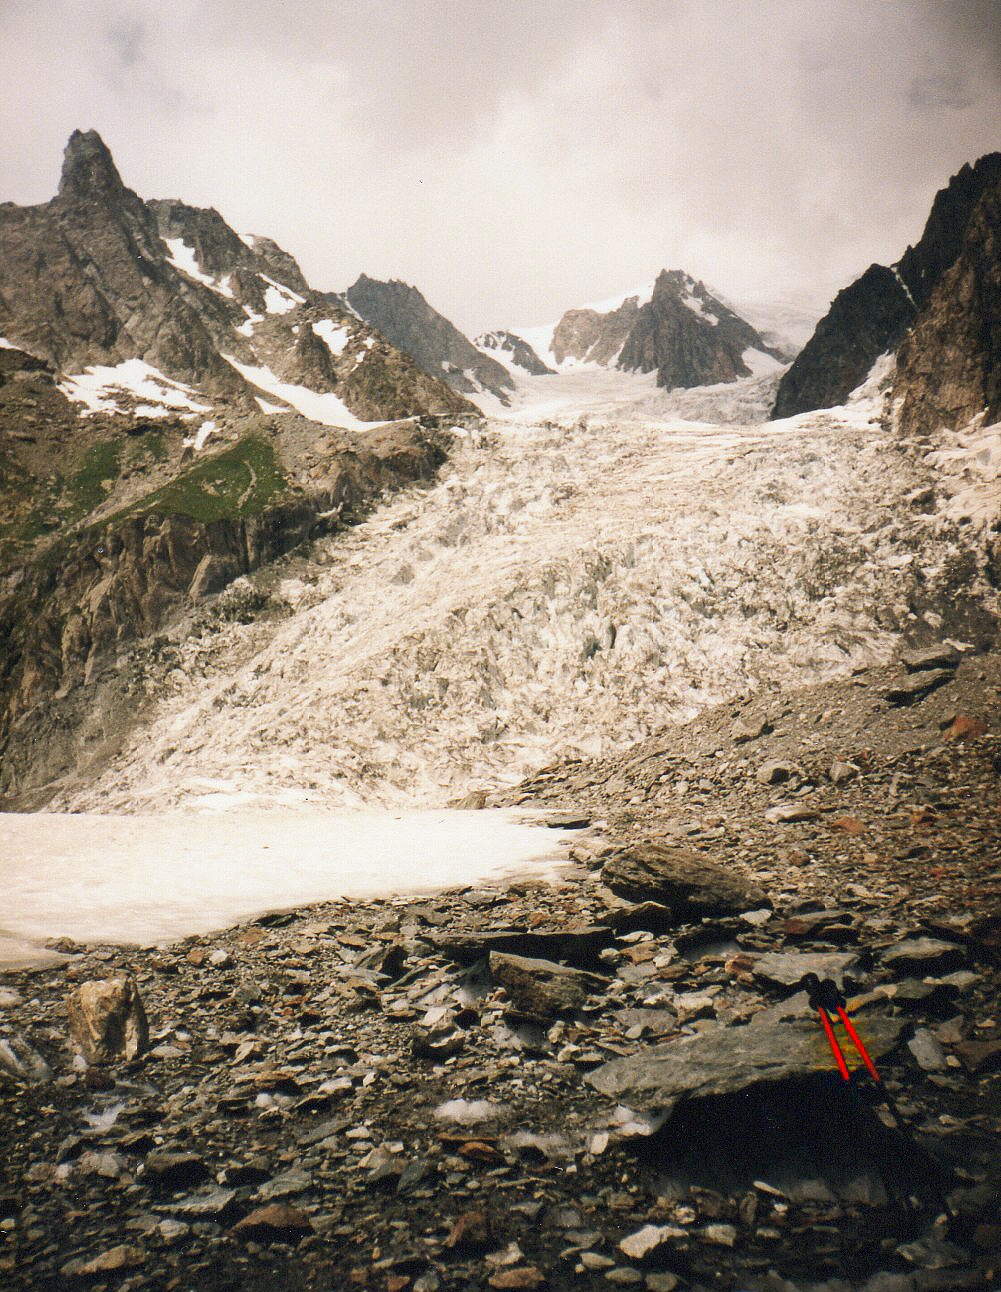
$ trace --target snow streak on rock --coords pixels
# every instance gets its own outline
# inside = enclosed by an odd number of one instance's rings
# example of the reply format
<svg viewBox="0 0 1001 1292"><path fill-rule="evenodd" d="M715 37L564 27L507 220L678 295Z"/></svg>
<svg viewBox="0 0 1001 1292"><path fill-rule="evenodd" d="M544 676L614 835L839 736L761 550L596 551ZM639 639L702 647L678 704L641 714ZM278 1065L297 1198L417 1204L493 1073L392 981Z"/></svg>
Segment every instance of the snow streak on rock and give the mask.
<svg viewBox="0 0 1001 1292"><path fill-rule="evenodd" d="M874 420L878 404L748 427L638 422L529 426L498 425L462 436L440 482L394 500L365 524L319 544L282 587L286 616L281 622L225 623L185 647L187 660L151 723L96 786L59 808L138 811L188 805L441 805L473 786L509 783L561 754L619 748L712 702L764 685L782 687L812 681L889 653L918 580L933 585L947 550L937 521L908 510L900 500L927 483L926 469Z"/></svg>

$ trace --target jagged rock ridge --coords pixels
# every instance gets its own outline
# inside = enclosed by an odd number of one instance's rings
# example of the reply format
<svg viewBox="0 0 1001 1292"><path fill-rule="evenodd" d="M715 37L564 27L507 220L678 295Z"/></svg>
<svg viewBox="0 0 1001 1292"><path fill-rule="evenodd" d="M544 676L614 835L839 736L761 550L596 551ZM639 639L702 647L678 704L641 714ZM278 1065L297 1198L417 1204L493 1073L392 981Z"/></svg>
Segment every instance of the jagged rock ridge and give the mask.
<svg viewBox="0 0 1001 1292"><path fill-rule="evenodd" d="M336 394L348 420L379 421L426 413L460 413L476 411L441 382L431 378L344 308L311 291L294 259L268 239L241 239L214 210L199 210L176 201L145 202L124 185L107 147L95 131L75 132L68 143L57 197L45 204L24 208L5 202L0 210L0 336L70 374L92 365L114 366L141 360L169 380L197 387L210 404L217 399L246 412L259 411L254 399L264 398L277 408L295 407L294 392L276 392L278 383L290 383L318 394ZM337 407L330 400L323 421L336 425ZM305 398L314 416L319 406Z"/></svg>
<svg viewBox="0 0 1001 1292"><path fill-rule="evenodd" d="M380 281L362 274L346 293L344 298L357 315L394 345L411 356L423 371L446 382L452 389L465 394L490 393L506 406L515 384L506 368L479 349L448 320L431 306L418 289L400 280Z"/></svg>
<svg viewBox="0 0 1001 1292"><path fill-rule="evenodd" d="M448 445L431 416L479 415L475 407L365 325L346 306L311 290L294 259L269 239L238 236L217 213L170 200L146 202L126 187L104 142L94 131L74 133L67 147L58 194L38 207L0 206L0 793L61 773L87 750L79 730L92 722L102 744L138 707L122 671L134 643L232 581L316 534L338 529L401 483L433 475ZM105 689L111 710L102 715L94 694Z"/></svg>
<svg viewBox="0 0 1001 1292"><path fill-rule="evenodd" d="M1001 153L992 153L962 168L935 197L921 240L890 267L873 264L860 278L840 293L779 385L773 417L784 417L816 408L839 405L865 378L880 354L900 352L896 392L905 394L906 422L910 425L956 425L992 402L998 344L991 318L997 315L997 264L996 243L998 190L1001 185ZM941 391L941 361L948 351L950 374ZM930 326L929 310L938 320ZM953 272L962 258L964 268ZM904 341L910 327L914 336Z"/></svg>
<svg viewBox="0 0 1001 1292"><path fill-rule="evenodd" d="M785 354L693 277L679 270L663 271L649 287L610 302L567 310L553 328L494 335L517 337L538 358L539 353L558 370L584 364L656 375L657 385L669 389L727 382L753 374L752 363L776 366L785 360Z"/></svg>

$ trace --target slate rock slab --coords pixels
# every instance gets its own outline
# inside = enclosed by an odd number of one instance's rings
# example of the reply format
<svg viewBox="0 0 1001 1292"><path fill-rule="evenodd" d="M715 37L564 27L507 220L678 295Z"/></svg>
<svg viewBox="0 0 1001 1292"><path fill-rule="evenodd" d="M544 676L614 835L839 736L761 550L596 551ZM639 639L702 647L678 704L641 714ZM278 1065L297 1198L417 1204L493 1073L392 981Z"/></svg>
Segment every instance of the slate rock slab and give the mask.
<svg viewBox="0 0 1001 1292"><path fill-rule="evenodd" d="M576 969L563 966L551 961L492 951L489 956L489 968L493 980L504 987L514 1006L526 1013L546 1017L578 1008L591 993L604 991L607 981L599 976Z"/></svg>
<svg viewBox="0 0 1001 1292"><path fill-rule="evenodd" d="M951 681L955 675L952 669L933 669L906 674L905 678L893 685L886 693L886 698L891 705L899 706L908 705L921 699L939 687Z"/></svg>
<svg viewBox="0 0 1001 1292"><path fill-rule="evenodd" d="M612 856L602 869L601 880L615 893L632 901L661 903L685 918L733 914L770 905L767 895L741 876L715 864L700 852L651 840L629 845Z"/></svg>
<svg viewBox="0 0 1001 1292"><path fill-rule="evenodd" d="M960 660L960 653L953 647L946 644L904 651L899 657L908 674L944 669L954 670L958 667Z"/></svg>
<svg viewBox="0 0 1001 1292"><path fill-rule="evenodd" d="M457 931L427 934L426 938L437 950L461 964L471 964L495 951L558 961L567 961L575 965L592 965L600 963L599 952L614 943L615 933L611 927L594 925L575 929L548 931L519 929L479 931Z"/></svg>
<svg viewBox="0 0 1001 1292"><path fill-rule="evenodd" d="M833 1069L833 1061L821 1027L809 1021L746 1027L716 1027L611 1061L587 1074L585 1078L596 1090L636 1110L667 1112L680 1101L736 1093L756 1086L780 1083ZM868 1017L855 1023L871 1056L877 1061L896 1047L909 1024L900 1018Z"/></svg>
<svg viewBox="0 0 1001 1292"><path fill-rule="evenodd" d="M903 940L883 953L882 963L893 970L927 973L958 968L966 962L967 956L964 947L935 938L920 937Z"/></svg>
<svg viewBox="0 0 1001 1292"><path fill-rule="evenodd" d="M852 978L859 965L858 957L850 953L835 953L778 952L763 955L754 964L752 972L755 977L774 986L791 987L799 983L805 974L814 973L821 979L832 978L838 987L843 989L846 976Z"/></svg>

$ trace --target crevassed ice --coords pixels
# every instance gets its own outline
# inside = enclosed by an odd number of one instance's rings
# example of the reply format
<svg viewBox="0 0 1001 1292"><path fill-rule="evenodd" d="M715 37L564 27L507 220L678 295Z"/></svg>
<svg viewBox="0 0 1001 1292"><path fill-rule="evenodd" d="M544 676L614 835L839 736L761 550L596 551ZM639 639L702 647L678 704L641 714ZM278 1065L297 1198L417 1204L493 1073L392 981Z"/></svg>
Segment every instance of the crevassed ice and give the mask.
<svg viewBox="0 0 1001 1292"><path fill-rule="evenodd" d="M888 656L896 642L885 617L906 621L914 569L931 581L952 552L949 531L931 516L899 528L900 502L929 472L879 429L877 399L855 407L753 426L579 419L564 425L501 424L460 436L447 468L435 485L399 496L361 525L318 544L316 561L298 571L313 587L279 622L226 626L187 647L182 684L97 786L67 802L76 809L129 810L204 802L270 805L295 802L328 806L442 804L476 786L506 784L564 754L590 754L623 746L714 702L764 686L787 688Z"/></svg>

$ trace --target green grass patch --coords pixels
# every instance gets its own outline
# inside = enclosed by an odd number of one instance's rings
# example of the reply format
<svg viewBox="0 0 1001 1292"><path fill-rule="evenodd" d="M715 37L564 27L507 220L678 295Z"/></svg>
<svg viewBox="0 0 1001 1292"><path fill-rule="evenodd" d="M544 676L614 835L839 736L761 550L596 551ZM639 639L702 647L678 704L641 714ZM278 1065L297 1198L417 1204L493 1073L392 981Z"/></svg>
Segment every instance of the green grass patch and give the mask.
<svg viewBox="0 0 1001 1292"><path fill-rule="evenodd" d="M231 448L206 459L108 520L112 521L151 512L167 515L184 515L205 523L260 514L268 505L289 494L291 490L272 445L260 436L252 435L244 438Z"/></svg>
<svg viewBox="0 0 1001 1292"><path fill-rule="evenodd" d="M119 478L121 444L116 441L108 440L92 445L86 451L82 465L66 481L64 518L71 522L81 519L102 503Z"/></svg>

